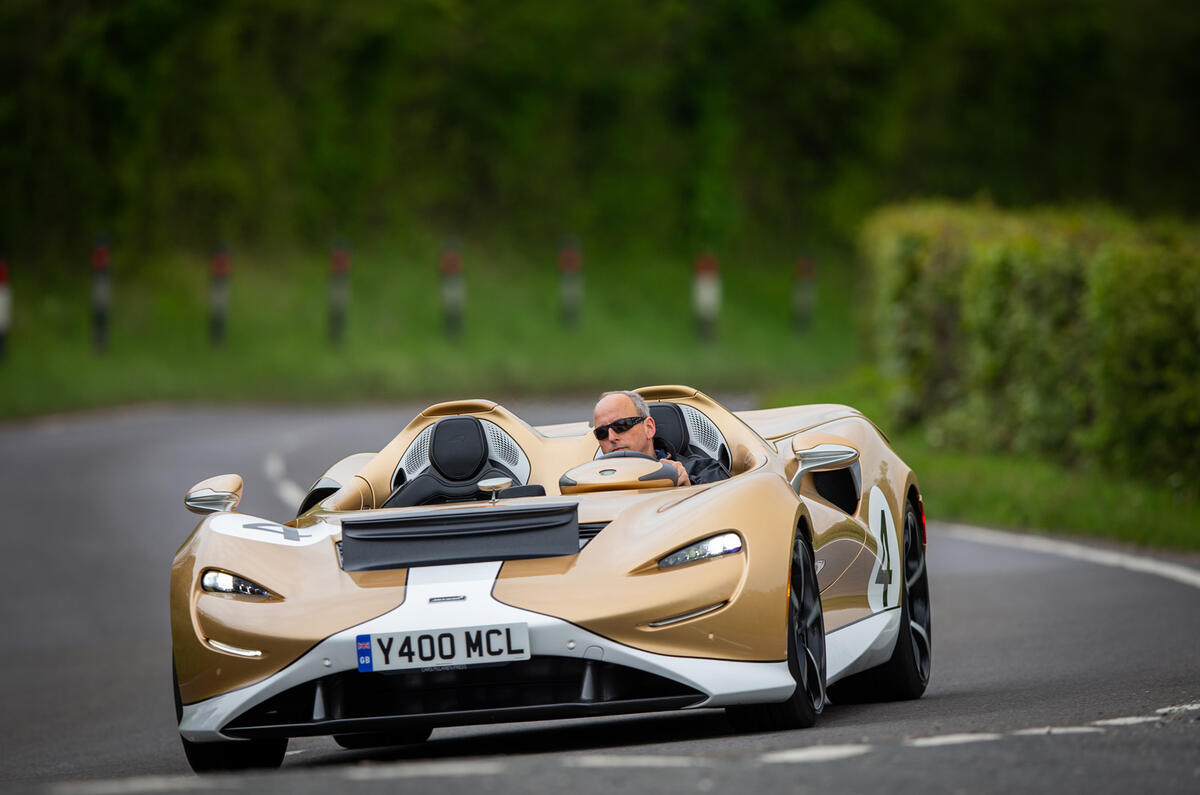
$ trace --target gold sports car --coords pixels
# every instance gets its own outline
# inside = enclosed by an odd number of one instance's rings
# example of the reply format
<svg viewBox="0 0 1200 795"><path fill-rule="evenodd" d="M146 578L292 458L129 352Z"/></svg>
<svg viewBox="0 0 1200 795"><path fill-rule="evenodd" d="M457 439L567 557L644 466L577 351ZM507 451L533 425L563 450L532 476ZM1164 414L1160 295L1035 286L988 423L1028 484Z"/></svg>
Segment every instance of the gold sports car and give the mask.
<svg viewBox="0 0 1200 795"><path fill-rule="evenodd" d="M672 468L633 452L602 455L586 421L534 428L500 405L483 399L440 403L423 411L378 453L358 453L334 464L311 488L295 519L282 523L235 512L243 486L239 475L210 477L186 493L187 508L205 516L174 557L170 589L176 709L184 751L196 771L280 765L290 737L328 735L347 748L421 742L440 726L719 707L744 730L810 726L831 700L908 699L922 695L930 675L931 627L923 508L916 478L873 424L853 408L830 404L735 412L689 386L642 387L660 434L682 453L716 457L733 475L722 482L675 488Z"/></svg>

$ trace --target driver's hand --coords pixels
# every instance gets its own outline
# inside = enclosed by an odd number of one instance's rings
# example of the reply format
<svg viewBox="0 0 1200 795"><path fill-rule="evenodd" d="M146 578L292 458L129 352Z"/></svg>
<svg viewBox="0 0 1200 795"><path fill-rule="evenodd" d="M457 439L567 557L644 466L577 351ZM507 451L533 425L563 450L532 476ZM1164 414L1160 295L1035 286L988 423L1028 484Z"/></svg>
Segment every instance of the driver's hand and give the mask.
<svg viewBox="0 0 1200 795"><path fill-rule="evenodd" d="M677 486L682 487L691 485L689 477L686 470L680 462L664 458L659 461L672 465L677 471Z"/></svg>

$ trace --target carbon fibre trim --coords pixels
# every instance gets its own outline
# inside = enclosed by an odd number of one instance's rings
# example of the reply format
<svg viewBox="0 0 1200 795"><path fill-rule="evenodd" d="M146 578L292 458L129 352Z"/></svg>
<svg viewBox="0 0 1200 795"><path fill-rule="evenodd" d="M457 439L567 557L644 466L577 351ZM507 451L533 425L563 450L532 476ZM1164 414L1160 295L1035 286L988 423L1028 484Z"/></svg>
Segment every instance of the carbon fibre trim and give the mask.
<svg viewBox="0 0 1200 795"><path fill-rule="evenodd" d="M342 566L347 571L362 571L448 564L550 557L575 554L579 548L578 503L407 513L377 518L342 520Z"/></svg>

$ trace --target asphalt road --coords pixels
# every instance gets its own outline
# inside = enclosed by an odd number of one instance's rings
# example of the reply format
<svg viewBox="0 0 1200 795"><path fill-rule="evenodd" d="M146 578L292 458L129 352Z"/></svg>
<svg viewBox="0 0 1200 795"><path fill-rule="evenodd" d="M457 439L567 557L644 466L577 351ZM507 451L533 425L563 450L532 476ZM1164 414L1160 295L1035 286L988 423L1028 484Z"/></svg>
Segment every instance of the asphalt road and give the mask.
<svg viewBox="0 0 1200 795"><path fill-rule="evenodd" d="M278 520L292 514L286 482L308 486L328 464L351 452L379 449L421 406L353 410L149 408L0 426L0 497L4 546L0 608L0 789L81 793L252 788L262 792L393 791L400 785L449 793L661 791L906 791L1200 792L1200 588L1176 580L1041 552L985 544L933 524L929 547L934 623L934 670L931 686L920 702L830 706L814 730L765 734L734 734L719 711L437 730L427 744L382 752L345 752L326 739L294 740L281 772L200 778L191 776L178 743L170 692L167 584L170 558L196 522L181 504L186 488L213 473L239 472L247 481L242 510ZM587 400L553 404L507 403L534 424L574 420L587 415Z"/></svg>

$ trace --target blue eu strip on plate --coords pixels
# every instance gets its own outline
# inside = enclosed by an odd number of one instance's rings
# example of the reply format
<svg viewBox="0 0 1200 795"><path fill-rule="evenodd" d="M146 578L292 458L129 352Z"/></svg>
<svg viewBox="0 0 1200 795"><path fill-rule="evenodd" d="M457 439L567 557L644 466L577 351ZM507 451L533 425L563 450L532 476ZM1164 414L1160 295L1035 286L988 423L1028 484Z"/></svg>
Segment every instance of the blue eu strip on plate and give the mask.
<svg viewBox="0 0 1200 795"><path fill-rule="evenodd" d="M356 643L358 667L358 672L373 672L373 667L371 649L371 639L370 635L358 635L356 639Z"/></svg>

